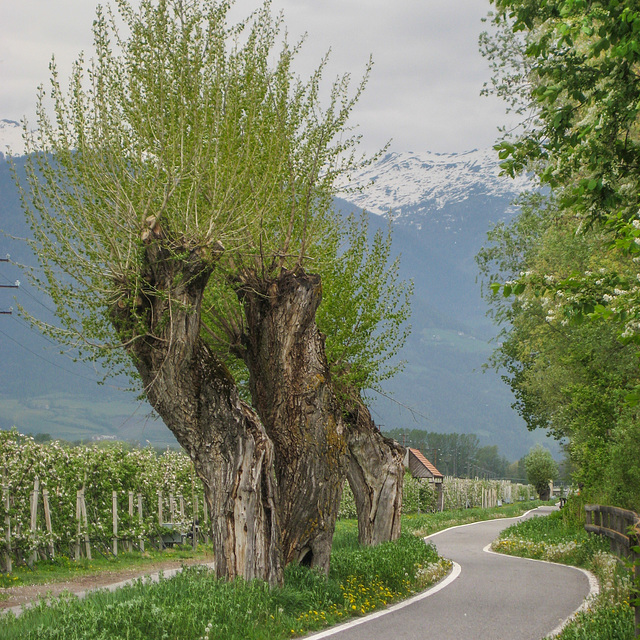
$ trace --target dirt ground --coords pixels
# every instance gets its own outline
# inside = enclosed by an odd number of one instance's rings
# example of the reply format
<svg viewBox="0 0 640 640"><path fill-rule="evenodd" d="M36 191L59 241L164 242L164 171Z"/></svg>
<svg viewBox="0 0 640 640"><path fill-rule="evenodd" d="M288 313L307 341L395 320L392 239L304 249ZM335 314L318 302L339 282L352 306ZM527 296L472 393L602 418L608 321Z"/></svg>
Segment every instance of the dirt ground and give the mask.
<svg viewBox="0 0 640 640"><path fill-rule="evenodd" d="M123 581L146 576L163 571L179 568L184 565L201 564L202 559L185 559L181 560L170 560L154 563L140 567L115 571L105 571L95 574L79 576L69 581L36 585L20 586L5 588L0 588L0 611L38 601L39 599L59 595L64 592L78 593L93 589L104 588Z"/></svg>

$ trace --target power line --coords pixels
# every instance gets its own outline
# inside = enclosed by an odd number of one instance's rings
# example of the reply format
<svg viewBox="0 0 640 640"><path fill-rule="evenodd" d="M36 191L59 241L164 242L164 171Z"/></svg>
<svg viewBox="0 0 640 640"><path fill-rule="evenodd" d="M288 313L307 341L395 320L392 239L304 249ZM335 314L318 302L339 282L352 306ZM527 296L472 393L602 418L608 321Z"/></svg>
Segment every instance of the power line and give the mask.
<svg viewBox="0 0 640 640"><path fill-rule="evenodd" d="M13 318L16 323L32 332L55 347L60 347L59 343L32 326L31 324L19 316L13 316ZM79 366L81 366L92 374L99 375L97 371L82 360L77 360L73 362ZM106 384L104 385L116 390L127 390L126 388L113 384ZM85 375L84 378L97 384L102 384L104 379L102 380L95 379ZM14 339L13 341L29 351L28 348ZM66 371L68 370L52 362L50 363ZM51 362L40 355L39 357L47 362ZM81 374L74 374L79 376Z"/></svg>
<svg viewBox="0 0 640 640"><path fill-rule="evenodd" d="M47 363L60 369L68 373L77 377L97 383L100 381L94 380L86 376L77 373L59 365L56 363L45 358L36 352L22 344L11 336L4 332L5 331L0 330L0 334L4 335L7 338L31 354Z"/></svg>
<svg viewBox="0 0 640 640"><path fill-rule="evenodd" d="M45 304L35 296L27 289L23 287L19 287L21 288L21 293L25 294L38 304L51 313L55 315L55 310ZM0 274L0 277L7 282L11 282L4 274ZM0 285L1 288L4 285Z"/></svg>
<svg viewBox="0 0 640 640"><path fill-rule="evenodd" d="M0 284L0 288L15 288L15 289L19 288L20 284L18 280L14 284L4 285ZM9 310L4 310L0 311L0 315L12 315L14 309L10 308ZM0 258L0 262L9 262L10 258L9 254L4 258ZM9 280L5 278L5 280Z"/></svg>

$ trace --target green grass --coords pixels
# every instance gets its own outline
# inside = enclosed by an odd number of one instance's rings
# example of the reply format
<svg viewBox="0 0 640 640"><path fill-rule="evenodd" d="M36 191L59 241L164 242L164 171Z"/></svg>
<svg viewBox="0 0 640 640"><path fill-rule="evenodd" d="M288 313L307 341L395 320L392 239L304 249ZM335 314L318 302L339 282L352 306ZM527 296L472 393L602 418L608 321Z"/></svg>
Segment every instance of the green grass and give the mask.
<svg viewBox="0 0 640 640"><path fill-rule="evenodd" d="M190 567L174 578L161 581L157 584L146 584L141 580L114 593L99 591L81 600L70 596L55 599L49 604L42 603L17 618L10 615L3 620L3 639L37 640L148 640L212 640L219 637L228 640L278 640L302 635L381 608L423 590L446 575L451 564L439 558L433 545L425 545L421 538L425 529L432 532L454 525L484 519L516 515L531 507L531 503L505 507L403 517L403 533L399 541L370 548L361 547L357 541L357 521L341 520L336 529L329 577L299 566L287 566L284 588L270 589L262 583L237 580L232 583L217 580L210 571L200 567Z"/></svg>
<svg viewBox="0 0 640 640"><path fill-rule="evenodd" d="M608 551L609 545L606 538L586 533L581 523L569 521L560 510L544 518L532 518L512 526L502 531L498 539L492 546L493 550L513 555L590 568L594 554Z"/></svg>
<svg viewBox="0 0 640 640"><path fill-rule="evenodd" d="M11 574L0 573L0 588L29 585L38 585L72 580L80 576L88 576L106 572L111 572L138 568L143 570L154 563L172 560L183 561L194 559L204 563L212 561L212 548L200 544L195 552L191 546L168 548L161 552L151 549L143 554L139 552L120 552L117 557L99 555L94 548L94 556L92 560L81 558L77 561L64 555L58 555L55 559L38 561L31 570L26 564L15 566ZM0 600L4 596L0 591Z"/></svg>
<svg viewBox="0 0 640 640"><path fill-rule="evenodd" d="M3 632L3 639L75 640L88 639L94 640L147 639L196 640L202 638L215 638L255 640L287 638L330 625L355 615L362 615L423 589L446 573L448 566L438 558L435 548L407 533L398 542L384 544L374 548L359 548L352 542L335 551L329 577L299 566L288 566L284 588L271 590L263 583L237 581L230 583L218 580L208 569L190 567L174 578L150 585L140 581L114 592L98 591L81 600L71 597L57 598L49 606L43 603L16 618L9 614Z"/></svg>
<svg viewBox="0 0 640 640"><path fill-rule="evenodd" d="M562 631L556 640L631 640L635 638L634 611L629 604L631 597L631 584L628 573L623 564L609 553L609 544L606 538L586 533L582 523L571 517L564 510L552 514L548 517L530 519L503 530L499 538L492 546L494 550L513 555L558 562L587 568L597 576L601 590L600 595L592 601L587 609L579 613Z"/></svg>
<svg viewBox="0 0 640 640"><path fill-rule="evenodd" d="M519 502L488 509L476 508L444 511L437 513L403 515L402 522L403 530L410 532L419 537L425 537L447 528L464 524L491 519L516 517L529 510L547 503L537 501Z"/></svg>

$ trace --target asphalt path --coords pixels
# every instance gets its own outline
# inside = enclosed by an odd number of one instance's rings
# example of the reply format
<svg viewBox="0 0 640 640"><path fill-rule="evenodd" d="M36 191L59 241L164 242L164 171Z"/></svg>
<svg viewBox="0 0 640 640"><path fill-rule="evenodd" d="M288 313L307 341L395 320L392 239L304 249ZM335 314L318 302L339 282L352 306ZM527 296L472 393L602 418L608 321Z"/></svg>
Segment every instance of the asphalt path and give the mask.
<svg viewBox="0 0 640 640"><path fill-rule="evenodd" d="M430 536L426 541L435 543L440 555L454 561L454 569L448 578L434 588L408 601L369 616L307 637L307 640L326 638L343 640L538 640L558 630L581 606L587 596L597 588L587 572L567 566L501 555L489 551L488 547L502 529L523 518L548 513L551 508L542 507L522 517L474 523L446 530Z"/></svg>

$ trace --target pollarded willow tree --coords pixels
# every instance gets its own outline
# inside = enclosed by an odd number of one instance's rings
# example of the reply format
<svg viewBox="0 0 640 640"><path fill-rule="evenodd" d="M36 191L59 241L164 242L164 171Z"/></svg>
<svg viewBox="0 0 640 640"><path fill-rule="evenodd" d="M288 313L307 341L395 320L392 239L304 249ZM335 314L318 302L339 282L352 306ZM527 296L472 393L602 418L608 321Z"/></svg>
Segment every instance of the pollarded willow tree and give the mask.
<svg viewBox="0 0 640 640"><path fill-rule="evenodd" d="M358 521L360 544L372 545L396 539L400 536L405 449L396 442L384 436L375 425L363 395L367 390L382 391L381 383L396 374L404 364L394 359L408 334L409 303L413 285L399 280L399 258L391 259L391 227L385 235L379 230L370 245L367 241L368 226L364 216L359 220L350 217L345 231L347 251L338 259L328 260L323 274L327 302L319 309L318 324L327 336L327 353L334 382L348 428L347 433L349 460L347 478L355 499Z"/></svg>
<svg viewBox="0 0 640 640"><path fill-rule="evenodd" d="M404 363L395 359L407 336L412 285L399 279L399 259L391 257L391 229L385 234L378 232L370 243L366 216L344 220L337 214L327 214L330 219L314 252L315 282L322 281L322 302L316 314L317 325L322 333L331 382L342 420L347 428L344 442L348 463L346 474L356 499L361 543L371 545L395 539L400 535L404 449L392 440L384 437L376 427L363 397L367 390L381 391L383 382L398 372ZM249 381L247 396L255 400L257 396L251 372L251 332L243 290L228 285L222 288L209 288L205 301L206 337L219 355L236 374L236 379ZM290 397L297 381L290 375L282 392ZM287 455L291 455L296 443L284 441ZM269 367L275 362L271 356L264 360ZM273 295L269 299L269 308L275 308ZM309 338L304 336L302 343L309 343Z"/></svg>
<svg viewBox="0 0 640 640"><path fill-rule="evenodd" d="M28 140L27 183L22 189L23 205L33 229L32 245L45 276L32 275L54 299L59 324L41 327L58 340L77 348L81 357L103 360L114 372L134 364L147 398L192 458L212 512L216 570L221 577L263 578L273 584L281 581L283 563L298 561L327 570L338 505L349 459L347 428L316 316L322 297L322 279L329 263L346 259L331 239L336 220L331 212L337 177L357 164L357 137L346 133L349 115L364 86L364 81L351 93L347 76L337 80L322 105L319 94L324 61L306 83L297 79L290 67L297 51L280 38L281 21L272 19L269 3L238 26L227 26L228 2L143 1L137 11L125 0L117 0L117 13L99 11L94 26L95 55L87 65L80 57L66 89L52 64L52 118L44 89L39 93L37 134ZM238 387L239 370L246 371L248 384Z"/></svg>

